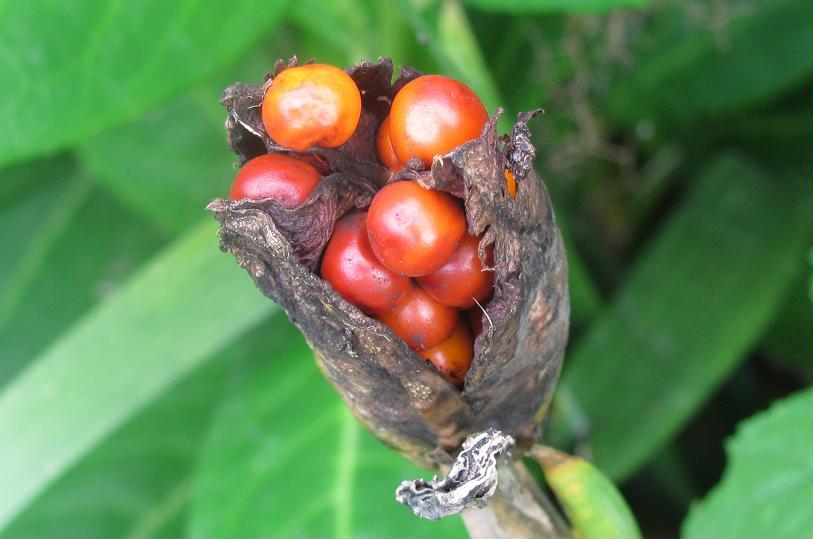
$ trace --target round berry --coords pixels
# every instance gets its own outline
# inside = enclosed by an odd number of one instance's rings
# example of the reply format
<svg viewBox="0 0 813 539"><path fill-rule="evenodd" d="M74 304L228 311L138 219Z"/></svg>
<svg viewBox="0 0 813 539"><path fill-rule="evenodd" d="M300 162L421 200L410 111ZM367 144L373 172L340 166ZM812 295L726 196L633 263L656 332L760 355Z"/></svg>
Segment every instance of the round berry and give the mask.
<svg viewBox="0 0 813 539"><path fill-rule="evenodd" d="M391 143L389 133L390 118L387 116L380 125L377 135L376 144L377 154L380 162L389 170L393 172L400 170L403 166L395 155Z"/></svg>
<svg viewBox="0 0 813 539"><path fill-rule="evenodd" d="M391 107L390 139L396 156L403 163L407 163L411 157L417 157L429 168L435 155L444 154L458 146L479 136L488 118L488 114L483 104L471 89L456 80L438 75L425 75L417 78L408 83L396 94Z"/></svg>
<svg viewBox="0 0 813 539"><path fill-rule="evenodd" d="M450 336L456 325L459 318L459 310L444 305L436 301L418 287L414 287L400 298L392 309L378 314L378 318L388 326L414 350L425 350L442 342Z"/></svg>
<svg viewBox="0 0 813 539"><path fill-rule="evenodd" d="M424 276L418 277L418 282L423 289L435 299L447 305L462 308L468 308L485 299L491 294L494 284L494 270L483 270L483 266L478 253L478 245L481 238L476 237L466 234L462 239L459 246L442 267ZM486 249L486 257L485 266L489 268L493 267L493 249L490 244Z"/></svg>
<svg viewBox="0 0 813 539"><path fill-rule="evenodd" d="M320 179L318 171L311 165L301 160L282 154L265 154L247 161L238 172L231 187L230 198L236 200L248 198L256 200L268 198L275 198L288 207L296 206L306 200Z"/></svg>
<svg viewBox="0 0 813 539"><path fill-rule="evenodd" d="M473 355L473 344L472 337L464 321L460 320L457 324L452 334L443 342L420 353L421 357L431 362L447 380L458 386L462 386L466 375L470 367Z"/></svg>
<svg viewBox="0 0 813 539"><path fill-rule="evenodd" d="M366 213L353 213L344 217L336 223L332 236L325 250L321 264L321 275L344 299L369 313L392 309L398 299L412 288L412 282L409 278L390 271L381 264L370 249L366 227Z"/></svg>
<svg viewBox="0 0 813 539"><path fill-rule="evenodd" d="M407 276L425 275L441 267L456 249L467 228L465 214L457 199L445 192L426 189L412 181L399 181L387 185L379 191L373 199L369 209L367 220L368 234L373 252L387 268Z"/></svg>
<svg viewBox="0 0 813 539"><path fill-rule="evenodd" d="M262 118L266 131L277 144L299 151L303 151L314 145L331 148L344 144L353 134L358 124L361 112L361 97L357 86L347 73L336 67L322 64L309 64L284 70L273 79L265 94L262 105Z"/></svg>

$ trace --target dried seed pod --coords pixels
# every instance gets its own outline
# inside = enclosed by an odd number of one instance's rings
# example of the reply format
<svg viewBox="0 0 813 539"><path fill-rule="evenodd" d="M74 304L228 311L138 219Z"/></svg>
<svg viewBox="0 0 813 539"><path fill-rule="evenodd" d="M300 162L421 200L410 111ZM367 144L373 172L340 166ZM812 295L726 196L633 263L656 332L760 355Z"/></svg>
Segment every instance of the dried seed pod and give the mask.
<svg viewBox="0 0 813 539"><path fill-rule="evenodd" d="M521 114L510 136L497 137L496 115L489 120L479 137L434 160L430 171L414 159L400 172L391 173L375 159L375 136L397 90L420 73L406 67L392 83L392 62L381 58L377 63L362 62L346 70L361 90L363 109L358 129L346 144L334 149L312 148L296 155L311 162L327 176L302 206L287 209L271 201L239 202L217 199L208 206L220 223L221 248L233 254L267 296L277 302L305 335L322 369L354 413L377 437L420 465L435 467L448 464L467 435L495 427L517 439L519 451L533 443L554 387L567 340L569 313L566 258L546 189L531 167L535 155L526 124L535 113ZM447 191L464 199L470 235L484 234L478 249L484 260L486 246L493 244L496 277L493 298L483 306L487 315L485 329L475 340L475 355L461 392L382 324L344 300L313 271L337 219L351 209L365 207L376 190L388 182L409 178L431 188ZM225 91L222 101L229 111L226 126L229 144L242 163L264 152L294 153L275 144L264 132L260 115L263 87L236 83ZM507 193L504 172L510 169L519 184L515 198ZM295 58L286 64L278 61L274 74L298 63Z"/></svg>

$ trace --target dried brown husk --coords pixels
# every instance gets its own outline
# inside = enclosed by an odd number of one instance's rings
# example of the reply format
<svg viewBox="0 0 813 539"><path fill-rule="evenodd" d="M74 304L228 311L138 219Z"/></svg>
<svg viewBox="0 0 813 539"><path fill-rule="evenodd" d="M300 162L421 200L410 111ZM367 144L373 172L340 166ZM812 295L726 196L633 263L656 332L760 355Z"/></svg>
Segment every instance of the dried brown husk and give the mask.
<svg viewBox="0 0 813 539"><path fill-rule="evenodd" d="M320 366L356 416L379 438L422 466L435 467L447 464L467 435L494 427L516 438L520 450L534 441L560 369L568 333L569 308L566 259L546 188L531 167L534 154L526 124L535 112L521 114L511 134L500 138L496 131L497 112L486 125L481 136L436 159L429 171L414 160L400 172L391 174L375 160L375 136L397 90L420 73L406 67L394 82L391 61L381 58L377 63L362 62L346 70L362 91L363 113L357 132L345 145L334 149L315 148L299 154L278 146L263 131L260 113L264 85L235 84L226 90L222 99L229 112L226 124L229 144L242 163L265 152L289 153L310 161L327 175L307 201L292 210L270 201L213 201L209 208L220 223L221 248L233 254L264 294L279 304L307 338ZM486 315L483 333L475 340L475 355L461 392L384 325L348 303L314 272L336 220L354 208L365 208L378 188L398 179L411 179L431 188L445 190L464 199L470 234L484 234L479 252L494 244L495 293L484 307ZM504 173L508 167L519 182L515 198L507 194ZM287 63L279 62L271 76L297 63L295 58Z"/></svg>

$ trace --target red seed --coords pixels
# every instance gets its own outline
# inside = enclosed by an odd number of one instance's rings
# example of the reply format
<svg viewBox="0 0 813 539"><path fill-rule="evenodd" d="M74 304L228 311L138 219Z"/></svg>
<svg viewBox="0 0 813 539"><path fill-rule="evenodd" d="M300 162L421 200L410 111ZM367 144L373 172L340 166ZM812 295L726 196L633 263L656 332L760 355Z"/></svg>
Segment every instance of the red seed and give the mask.
<svg viewBox="0 0 813 539"><path fill-rule="evenodd" d="M462 308L468 308L485 299L492 294L494 283L494 270L483 270L484 265L479 258L478 245L481 238L471 236L467 234L462 239L459 246L443 266L429 274L417 278L421 287L435 299L447 305ZM493 267L493 249L490 244L486 249L486 257L485 266L489 268Z"/></svg>
<svg viewBox="0 0 813 539"><path fill-rule="evenodd" d="M300 204L306 200L320 179L318 171L311 165L301 160L282 154L265 154L247 161L238 172L231 187L230 198L234 200L247 199L258 200L268 198L275 198L287 206L292 207Z"/></svg>
<svg viewBox="0 0 813 539"><path fill-rule="evenodd" d="M459 320L451 336L441 343L420 353L421 357L430 361L444 376L448 380L457 386L462 386L466 375L470 367L473 356L473 344L472 337L466 324L463 320Z"/></svg>
<svg viewBox="0 0 813 539"><path fill-rule="evenodd" d="M428 349L446 340L454 330L459 318L459 310L444 305L436 301L418 287L414 287L400 298L393 309L378 314L378 318L387 325L412 348L419 351Z"/></svg>
<svg viewBox="0 0 813 539"><path fill-rule="evenodd" d="M400 170L403 166L394 153L390 139L389 130L390 119L388 115L380 125L377 135L376 142L377 153L379 160L386 168L392 172Z"/></svg>
<svg viewBox="0 0 813 539"><path fill-rule="evenodd" d="M367 224L370 243L374 253L387 268L407 276L425 275L441 267L456 249L467 228L465 215L459 201L448 193L426 189L411 181L399 181L385 186L374 197L368 212Z"/></svg>
<svg viewBox="0 0 813 539"><path fill-rule="evenodd" d="M462 83L450 78L438 75L427 75L416 78L404 86L395 96L390 113L390 138L394 152L400 162L407 163L411 157L417 157L429 168L435 155L444 154L458 146L479 136L488 118L488 114L483 104L472 90Z"/></svg>
<svg viewBox="0 0 813 539"><path fill-rule="evenodd" d="M355 132L361 113L361 98L359 90L352 78L338 67L322 64L309 64L284 70L273 79L264 97L262 105L262 117L265 128L272 139L279 145L299 151L303 151L313 146L333 148L344 144Z"/></svg>
<svg viewBox="0 0 813 539"><path fill-rule="evenodd" d="M321 275L343 298L368 313L372 313L392 309L399 298L411 289L413 285L409 278L389 270L380 263L373 253L369 244L366 227L366 212L348 214L336 223L333 234L325 250L321 265Z"/></svg>

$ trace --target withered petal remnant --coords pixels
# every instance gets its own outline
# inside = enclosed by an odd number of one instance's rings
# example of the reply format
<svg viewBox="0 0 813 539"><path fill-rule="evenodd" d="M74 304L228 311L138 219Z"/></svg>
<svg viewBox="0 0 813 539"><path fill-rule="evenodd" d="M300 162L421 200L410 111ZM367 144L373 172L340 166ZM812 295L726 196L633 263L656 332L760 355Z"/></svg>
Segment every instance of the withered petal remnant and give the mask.
<svg viewBox="0 0 813 539"><path fill-rule="evenodd" d="M435 520L458 513L467 508L481 508L486 506L497 489L498 471L497 464L500 457L515 444L513 438L494 429L490 429L484 432L471 436L463 443L461 451L445 476L441 478L435 477L429 482L422 479L402 482L396 491L396 500L411 508L415 515L430 520Z"/></svg>

